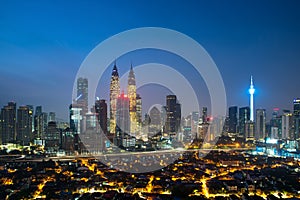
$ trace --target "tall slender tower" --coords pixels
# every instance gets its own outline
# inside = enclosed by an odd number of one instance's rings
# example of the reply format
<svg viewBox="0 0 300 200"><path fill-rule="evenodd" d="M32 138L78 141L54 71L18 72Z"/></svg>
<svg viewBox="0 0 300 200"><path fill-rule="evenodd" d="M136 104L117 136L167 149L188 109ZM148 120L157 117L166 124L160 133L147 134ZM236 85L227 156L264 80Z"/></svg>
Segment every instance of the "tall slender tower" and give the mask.
<svg viewBox="0 0 300 200"><path fill-rule="evenodd" d="M251 76L249 92L250 96L250 119L253 123L254 121L254 97L255 89L253 84L253 80L252 76Z"/></svg>
<svg viewBox="0 0 300 200"><path fill-rule="evenodd" d="M134 72L132 66L131 64L131 66L128 78L128 85L127 89L129 101L130 122L130 133L131 133L135 134L137 130L137 121L136 104L136 84Z"/></svg>
<svg viewBox="0 0 300 200"><path fill-rule="evenodd" d="M120 94L120 89L119 76L117 68L116 63L115 63L113 68L110 85L110 132L111 134L115 134L116 124L116 118L117 104L117 100Z"/></svg>

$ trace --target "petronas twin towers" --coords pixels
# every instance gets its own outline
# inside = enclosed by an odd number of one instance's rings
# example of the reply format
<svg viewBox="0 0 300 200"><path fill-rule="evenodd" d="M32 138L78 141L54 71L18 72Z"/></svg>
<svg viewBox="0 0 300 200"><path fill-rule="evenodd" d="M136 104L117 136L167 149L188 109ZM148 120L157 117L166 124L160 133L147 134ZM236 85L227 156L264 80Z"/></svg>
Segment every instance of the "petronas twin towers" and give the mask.
<svg viewBox="0 0 300 200"><path fill-rule="evenodd" d="M113 68L110 85L110 131L111 135L116 133L117 119L117 112L119 108L118 107L118 98L123 97L124 100L124 94L120 96L120 87L119 76L117 67L115 63ZM131 133L137 133L139 129L138 126L139 128L137 117L137 101L136 86L135 75L132 66L131 66L128 78L127 93L127 97L129 101L129 108L125 108L129 110L130 132Z"/></svg>

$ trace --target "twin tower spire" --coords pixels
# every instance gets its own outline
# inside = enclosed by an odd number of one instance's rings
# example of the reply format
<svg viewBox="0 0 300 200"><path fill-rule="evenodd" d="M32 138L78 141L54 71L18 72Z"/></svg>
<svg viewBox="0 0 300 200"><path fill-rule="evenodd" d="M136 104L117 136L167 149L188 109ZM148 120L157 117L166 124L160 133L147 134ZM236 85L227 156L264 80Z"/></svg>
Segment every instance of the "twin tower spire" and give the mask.
<svg viewBox="0 0 300 200"><path fill-rule="evenodd" d="M117 104L118 98L120 95L120 86L118 70L115 61L114 65L111 78L110 87L110 133L115 135L116 131L116 125ZM136 86L135 75L131 64L130 73L129 71L127 90L127 95L129 99L129 105L130 125L130 133L135 133L138 131L137 120L136 98Z"/></svg>

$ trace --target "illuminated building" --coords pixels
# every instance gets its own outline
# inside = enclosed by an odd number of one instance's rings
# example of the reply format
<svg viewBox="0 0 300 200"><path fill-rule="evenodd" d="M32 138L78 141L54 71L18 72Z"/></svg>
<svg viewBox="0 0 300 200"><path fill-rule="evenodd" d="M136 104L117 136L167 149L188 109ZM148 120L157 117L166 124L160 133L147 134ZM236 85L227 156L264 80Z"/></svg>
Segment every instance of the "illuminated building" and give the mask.
<svg viewBox="0 0 300 200"><path fill-rule="evenodd" d="M191 122L190 127L191 125L191 130L192 134L196 134L197 132L199 120L199 112L193 111L195 112L192 112L191 118Z"/></svg>
<svg viewBox="0 0 300 200"><path fill-rule="evenodd" d="M48 119L49 123L51 121L56 121L56 116L55 112L49 112L49 121Z"/></svg>
<svg viewBox="0 0 300 200"><path fill-rule="evenodd" d="M231 106L230 108L229 106L229 111L228 126L228 132L231 133L237 133L237 121L238 121L237 117L238 113L237 114L238 107L236 106Z"/></svg>
<svg viewBox="0 0 300 200"><path fill-rule="evenodd" d="M254 97L255 89L253 83L253 79L251 75L250 88L249 87L250 100L250 119L253 123L254 121Z"/></svg>
<svg viewBox="0 0 300 200"><path fill-rule="evenodd" d="M75 104L71 104L69 108L70 116L70 128L77 134L81 134L83 129L82 124L83 117L82 113L82 109L81 105Z"/></svg>
<svg viewBox="0 0 300 200"><path fill-rule="evenodd" d="M292 113L288 110L283 110L282 121L282 135L281 139L293 139L292 132L293 121L292 118Z"/></svg>
<svg viewBox="0 0 300 200"><path fill-rule="evenodd" d="M300 98L296 98L298 99L294 99L293 103L293 107L294 123L294 137L295 139L299 139L300 137Z"/></svg>
<svg viewBox="0 0 300 200"><path fill-rule="evenodd" d="M26 106L20 106L17 110L17 134L16 139L17 137L17 142L22 145L29 145L31 139L32 133L32 120L31 115L32 117L32 111Z"/></svg>
<svg viewBox="0 0 300 200"><path fill-rule="evenodd" d="M153 107L150 111L150 121L149 134L151 134L151 136L156 134L160 132L161 130L161 114L158 108L157 107Z"/></svg>
<svg viewBox="0 0 300 200"><path fill-rule="evenodd" d="M119 146L123 144L123 138L130 133L130 120L129 103L129 99L127 95L125 95L122 91L122 94L117 98L116 123L115 133L116 139L115 143L118 147Z"/></svg>
<svg viewBox="0 0 300 200"><path fill-rule="evenodd" d="M250 108L248 107L241 107L243 108L239 108L239 132L240 136L244 137L248 137L246 135L246 129L247 131L246 124L250 119Z"/></svg>
<svg viewBox="0 0 300 200"><path fill-rule="evenodd" d="M116 128L116 120L117 104L117 100L120 94L120 89L119 76L116 64L115 62L113 69L111 77L110 88L110 132L111 134L115 134Z"/></svg>
<svg viewBox="0 0 300 200"><path fill-rule="evenodd" d="M131 123L130 128L130 132L133 134L137 132L137 124L136 99L136 84L134 72L132 66L131 66L128 78L128 85L127 89L129 101L130 122Z"/></svg>
<svg viewBox="0 0 300 200"><path fill-rule="evenodd" d="M77 95L76 102L77 104L82 106L83 115L88 112L88 80L89 79L80 77L80 78L77 79Z"/></svg>
<svg viewBox="0 0 300 200"><path fill-rule="evenodd" d="M293 105L293 109L294 113L293 111L294 116L300 116L300 98L296 98L295 100L294 98Z"/></svg>
<svg viewBox="0 0 300 200"><path fill-rule="evenodd" d="M1 118L0 116L1 124L1 134L2 144L10 143L15 142L16 136L16 103L13 102L9 102L7 106L4 106L1 110Z"/></svg>
<svg viewBox="0 0 300 200"><path fill-rule="evenodd" d="M256 122L255 133L256 131L255 138L258 139L264 139L266 136L267 138L266 134L265 129L266 131L266 113L265 109L257 109L256 112Z"/></svg>
<svg viewBox="0 0 300 200"><path fill-rule="evenodd" d="M274 108L273 111L272 115L272 119L270 121L270 130L269 130L271 134L271 138L276 139L278 139L282 137L282 118L283 117L279 116L279 110L281 109L277 108Z"/></svg>
<svg viewBox="0 0 300 200"><path fill-rule="evenodd" d="M57 129L56 122L51 121L50 123L49 121L47 128L46 127L45 142L45 146L48 153L54 153L58 152L59 146L59 130Z"/></svg>
<svg viewBox="0 0 300 200"><path fill-rule="evenodd" d="M107 129L107 104L105 100L103 99L99 100L97 100L95 104L95 110L97 114L98 119L98 123L99 123L101 129L99 130L102 131L106 136L108 132Z"/></svg>
<svg viewBox="0 0 300 200"><path fill-rule="evenodd" d="M138 94L136 94L136 120L137 118L136 122L136 126L137 132L141 132L142 120L142 100L140 95Z"/></svg>
<svg viewBox="0 0 300 200"><path fill-rule="evenodd" d="M176 133L178 130L179 132L181 117L181 106L177 101L176 95L168 95L166 98L166 133Z"/></svg>

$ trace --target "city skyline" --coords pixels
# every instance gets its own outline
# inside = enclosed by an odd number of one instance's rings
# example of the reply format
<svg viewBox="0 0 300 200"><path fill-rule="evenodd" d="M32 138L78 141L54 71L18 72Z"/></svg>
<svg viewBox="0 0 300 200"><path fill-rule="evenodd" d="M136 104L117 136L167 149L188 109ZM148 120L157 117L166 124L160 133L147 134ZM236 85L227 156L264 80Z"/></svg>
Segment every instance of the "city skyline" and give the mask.
<svg viewBox="0 0 300 200"><path fill-rule="evenodd" d="M13 100L20 105L42 105L46 111L57 111L57 117L67 119L68 107L72 100L71 95L76 72L84 58L98 43L115 34L128 29L145 26L154 26L170 28L179 31L192 37L204 47L216 63L224 80L227 97L228 106L236 105L240 107L248 105L247 91L249 75L255 76L256 95L255 100L257 108L265 108L268 119L272 113L272 108L277 107L292 110L292 100L300 96L298 87L300 79L296 76L299 72L299 37L300 29L298 21L299 17L299 2L293 1L286 3L282 1L266 2L242 2L234 1L230 4L222 1L218 4L208 2L205 4L195 1L188 4L179 1L150 3L137 2L130 4L119 2L121 9L113 3L92 1L86 2L63 2L58 5L52 2L44 2L28 1L24 3L10 1L2 4L0 21L2 30L0 34L1 54L0 58L1 88L1 94L0 105L5 105L9 101ZM136 66L145 60L145 53L136 58L131 58ZM129 61L119 59L119 66L126 66L126 69L120 69L121 75L130 65ZM115 13L122 13L123 8L129 15L112 14ZM202 105L209 105L205 98ZM21 14L23 20L18 20L18 18ZM108 15L111 19L106 21ZM170 62L171 66L177 64ZM153 11L158 15L152 15ZM109 28L103 30L104 26Z"/></svg>

